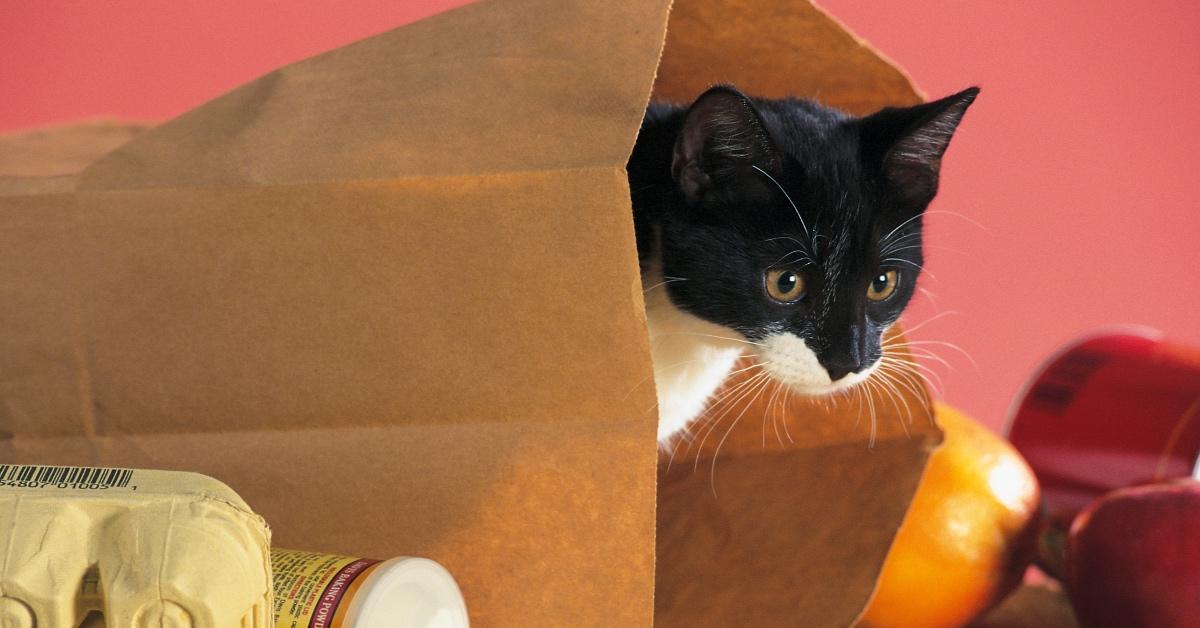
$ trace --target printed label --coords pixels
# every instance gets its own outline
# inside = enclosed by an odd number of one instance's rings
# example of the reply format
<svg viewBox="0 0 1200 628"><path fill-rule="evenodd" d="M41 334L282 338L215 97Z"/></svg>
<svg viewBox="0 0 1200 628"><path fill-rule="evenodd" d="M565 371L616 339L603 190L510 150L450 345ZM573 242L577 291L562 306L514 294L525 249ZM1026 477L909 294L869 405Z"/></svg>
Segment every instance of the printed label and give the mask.
<svg viewBox="0 0 1200 628"><path fill-rule="evenodd" d="M349 628L343 626L347 609L364 576L372 571L380 561L368 559L273 548L271 553L274 599L273 615L275 628Z"/></svg>
<svg viewBox="0 0 1200 628"><path fill-rule="evenodd" d="M1079 348L1061 358L1046 370L1030 393L1027 403L1039 410L1058 417L1063 416L1074 401L1076 396L1097 371L1109 361L1108 355Z"/></svg>
<svg viewBox="0 0 1200 628"><path fill-rule="evenodd" d="M50 488L92 490L101 490L119 488L137 489L136 484L132 484L134 469L111 468L0 464L0 485L19 488Z"/></svg>

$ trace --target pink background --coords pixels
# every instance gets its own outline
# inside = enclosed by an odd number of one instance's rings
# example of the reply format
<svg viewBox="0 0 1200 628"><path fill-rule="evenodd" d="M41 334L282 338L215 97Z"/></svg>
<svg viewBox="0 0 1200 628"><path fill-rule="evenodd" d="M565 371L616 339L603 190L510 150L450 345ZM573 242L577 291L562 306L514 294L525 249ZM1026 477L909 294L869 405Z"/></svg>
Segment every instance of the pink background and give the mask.
<svg viewBox="0 0 1200 628"><path fill-rule="evenodd" d="M1007 406L1024 378L1059 344L1087 330L1112 323L1141 323L1158 327L1179 340L1200 344L1200 260L1195 241L1200 234L1200 207L1195 190L1200 138L1200 3L1159 1L1148 11L1126 0L1042 2L935 0L873 2L826 0L823 6L907 70L931 97L946 94L976 83L984 88L947 155L942 191L930 214L931 248L925 285L935 298L921 297L907 319L919 340L952 342L974 357L977 367L952 348L928 344L953 367L926 360L943 378L945 397L993 427L1001 426ZM464 3L460 0L206 0L73 2L66 0L6 0L0 8L0 131L100 116L158 120L173 116L277 66Z"/></svg>

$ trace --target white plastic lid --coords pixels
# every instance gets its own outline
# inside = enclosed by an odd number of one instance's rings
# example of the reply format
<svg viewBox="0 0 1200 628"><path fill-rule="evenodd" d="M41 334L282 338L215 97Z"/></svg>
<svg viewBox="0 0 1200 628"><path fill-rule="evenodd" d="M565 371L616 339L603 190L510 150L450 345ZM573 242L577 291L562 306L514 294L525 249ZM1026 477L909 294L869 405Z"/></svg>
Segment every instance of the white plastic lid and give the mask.
<svg viewBox="0 0 1200 628"><path fill-rule="evenodd" d="M354 597L348 610L346 625L355 628L469 628L469 623L464 599L452 575L438 563L426 558L401 558L386 560L370 573Z"/></svg>

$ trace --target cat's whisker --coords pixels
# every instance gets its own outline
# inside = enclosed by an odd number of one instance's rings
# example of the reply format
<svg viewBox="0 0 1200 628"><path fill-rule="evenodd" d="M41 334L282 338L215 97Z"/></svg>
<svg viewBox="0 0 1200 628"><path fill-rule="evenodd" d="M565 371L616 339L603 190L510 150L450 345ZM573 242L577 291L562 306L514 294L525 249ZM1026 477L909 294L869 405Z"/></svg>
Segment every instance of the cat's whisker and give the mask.
<svg viewBox="0 0 1200 628"><path fill-rule="evenodd" d="M902 359L892 356L885 355L880 360L881 364L890 364L907 366L916 369L924 370L934 374L937 374L933 369L917 360L906 359Z"/></svg>
<svg viewBox="0 0 1200 628"><path fill-rule="evenodd" d="M907 264L922 272L926 275L935 280L937 279L935 275L926 269L921 265L911 261L899 258L890 257L880 261L881 265L891 262L902 263Z"/></svg>
<svg viewBox="0 0 1200 628"><path fill-rule="evenodd" d="M898 225L894 228L886 235L880 239L880 242L886 242L896 233L907 225L922 218L922 213L918 213Z"/></svg>
<svg viewBox="0 0 1200 628"><path fill-rule="evenodd" d="M922 237L923 233L920 229L906 233L904 233L893 239L892 237L895 233L895 231L890 235L880 239L879 242L883 245L892 244L903 241Z"/></svg>
<svg viewBox="0 0 1200 628"><path fill-rule="evenodd" d="M764 343L752 341L747 339L743 339L713 334L708 334L697 332L672 332L656 334L654 341L665 337L678 336L693 336L706 337L757 346L765 346Z"/></svg>
<svg viewBox="0 0 1200 628"><path fill-rule="evenodd" d="M921 322L912 326L907 326L903 329L905 334L911 334L916 331L917 331L931 323L947 316L960 314L960 312L953 310L945 310L947 311L940 312Z"/></svg>
<svg viewBox="0 0 1200 628"><path fill-rule="evenodd" d="M866 388L866 398L870 404L871 410L871 426L873 431L882 411L883 405L883 391L880 387L880 383L874 379L867 378L862 383L863 387Z"/></svg>
<svg viewBox="0 0 1200 628"><path fill-rule="evenodd" d="M920 374L915 372L910 366L910 362L903 360L896 360L885 363L881 363L876 372L883 377L887 377L897 384L902 386L918 398L923 398L927 395L920 388Z"/></svg>
<svg viewBox="0 0 1200 628"><path fill-rule="evenodd" d="M757 165L752 165L752 168L756 170L768 178L781 192L792 207L804 230L806 236L812 241L812 235L797 206L782 185L771 175Z"/></svg>
<svg viewBox="0 0 1200 628"><path fill-rule="evenodd" d="M897 348L903 350L911 355L935 361L951 371L956 370L950 363L940 356L926 349L905 345Z"/></svg>
<svg viewBox="0 0 1200 628"><path fill-rule="evenodd" d="M726 415L731 408L736 407L738 400L747 393L759 378L753 377L737 387L732 390L729 395L724 395L720 401L710 406L706 414L710 415L705 419L705 423L700 429L704 430L703 437L717 425Z"/></svg>
<svg viewBox="0 0 1200 628"><path fill-rule="evenodd" d="M782 435L779 427L781 423L784 424L784 432L787 432L786 425L787 416L783 407L786 401L789 392L784 384L780 382L776 382L776 391L768 405L769 409L772 413L772 426L776 434L780 447L784 446Z"/></svg>
<svg viewBox="0 0 1200 628"><path fill-rule="evenodd" d="M678 450L678 445L682 444L687 446L684 449L684 455L691 451L692 446L696 444L696 440L699 431L712 422L713 417L706 415L702 415L698 421L692 424L686 426L679 431L684 436L679 443L678 441L672 451L671 459L669 460L668 469Z"/></svg>
<svg viewBox="0 0 1200 628"><path fill-rule="evenodd" d="M694 423L683 428L687 431L688 436L686 440L686 446L684 449L684 455L688 454L696 443L696 438L700 435L699 432L712 423L715 417L709 416L703 416ZM672 455L674 456L674 451Z"/></svg>
<svg viewBox="0 0 1200 628"><path fill-rule="evenodd" d="M767 424L771 417L769 412L764 410L762 413L762 427L761 432L762 444L762 449L766 450L766 444Z"/></svg>
<svg viewBox="0 0 1200 628"><path fill-rule="evenodd" d="M923 382L928 383L919 372L907 369L901 369L892 372L898 382L903 382L914 390L914 395L919 398L924 399L929 397L928 389L918 390L922 385ZM934 424L934 415L931 403L922 403L921 406L929 423Z"/></svg>
<svg viewBox="0 0 1200 628"><path fill-rule="evenodd" d="M646 294L655 289L667 284L682 281L686 281L689 279L685 278L671 277L672 278L667 278L653 285L648 288L643 289L643 294Z"/></svg>
<svg viewBox="0 0 1200 628"><path fill-rule="evenodd" d="M666 466L666 471L668 472L671 470L679 444L679 440L677 440L672 443L671 450L669 454L668 459ZM680 432L684 432L686 428L678 431Z"/></svg>
<svg viewBox="0 0 1200 628"><path fill-rule="evenodd" d="M702 420L699 424L686 426L676 432L681 438L675 440L672 446L670 455L668 459L667 470L670 470L682 444L684 447L684 456L690 451L697 435L695 431L701 428L706 422Z"/></svg>
<svg viewBox="0 0 1200 628"><path fill-rule="evenodd" d="M783 445L777 422L778 416L772 413L773 406L782 388L780 384L776 379L770 382L775 385L773 391L768 399L766 408L763 413L763 423L762 436L763 440L762 447L766 449L766 425L768 418L770 418L773 429L781 446Z"/></svg>
<svg viewBox="0 0 1200 628"><path fill-rule="evenodd" d="M819 256L819 242L821 238L823 238L828 241L831 240L828 235L819 233L815 233L813 237L813 249L814 255Z"/></svg>
<svg viewBox="0 0 1200 628"><path fill-rule="evenodd" d="M905 432L911 439L911 434L908 428L915 424L915 414L912 410L910 402L911 398L906 396L900 388L901 385L897 377L887 373L885 377L889 384L895 391L896 397L903 402L905 407L903 420L905 423ZM920 403L919 406L926 415L931 419L931 407L929 403ZM921 400L926 397L920 396Z"/></svg>
<svg viewBox="0 0 1200 628"><path fill-rule="evenodd" d="M853 387L848 389L843 389L834 394L839 394L844 398L850 399L850 393L854 392L853 399L849 401L852 403L859 401L857 387ZM858 411L854 425L856 428L861 422L862 417L861 410L861 406L857 406Z"/></svg>
<svg viewBox="0 0 1200 628"><path fill-rule="evenodd" d="M763 241L770 242L784 240L793 242L800 246L805 246L805 243L798 239L793 237L787 236L777 236L775 237L767 238Z"/></svg>
<svg viewBox="0 0 1200 628"><path fill-rule="evenodd" d="M916 248L920 248L925 245L922 241L922 233L918 233L908 234L893 241L880 244L880 251L879 255L882 257L886 256L893 252L900 250L907 250L907 247Z"/></svg>
<svg viewBox="0 0 1200 628"><path fill-rule="evenodd" d="M761 432L762 440L762 447L765 451L766 445L767 422L771 417L769 410L770 399L768 402L768 406L762 413L762 428Z"/></svg>
<svg viewBox="0 0 1200 628"><path fill-rule="evenodd" d="M795 250L787 253L774 262L767 266L767 268L773 268L784 264L785 260L793 255L802 255L796 262L806 262L800 268L810 265L815 265L815 263L811 257L804 251L800 250Z"/></svg>
<svg viewBox="0 0 1200 628"><path fill-rule="evenodd" d="M919 230L908 233L906 233L894 239L880 239L880 245L881 249L891 246L894 246L907 241L923 239L923 232Z"/></svg>
<svg viewBox="0 0 1200 628"><path fill-rule="evenodd" d="M858 391L860 409L865 409L868 421L869 435L868 448L873 449L875 438L875 427L873 411L873 406L870 389L865 381L854 387Z"/></svg>
<svg viewBox="0 0 1200 628"><path fill-rule="evenodd" d="M897 361L897 363L910 368L906 368L906 372L915 374L928 386L933 389L939 399L944 397L941 377L934 371L928 367L918 362L908 361ZM883 366L882 361L888 359L884 357L881 361L881 367Z"/></svg>
<svg viewBox="0 0 1200 628"><path fill-rule="evenodd" d="M718 497L715 485L715 470L720 451L724 443L735 428L740 420L753 405L765 388L772 381L768 378L763 380L761 384L757 386L755 396L746 402L742 410L726 430L714 451L710 468L710 485L714 498Z"/></svg>
<svg viewBox="0 0 1200 628"><path fill-rule="evenodd" d="M908 430L904 418L904 414L900 409L898 403L890 391L884 386L882 381L878 379L868 380L877 393L876 397L877 403L877 415L882 421L885 405L885 401L890 401L894 412L894 415L898 417L904 432L908 437Z"/></svg>
<svg viewBox="0 0 1200 628"><path fill-rule="evenodd" d="M680 367L685 365L704 361L703 358L694 358L696 359L687 360L675 363L664 368L664 371ZM651 375L644 378L637 384L625 396L621 401L626 401L637 389L656 376L652 373ZM732 376L750 370L759 366L758 362L754 362L747 366L731 371L727 376ZM657 401L653 404L644 410L642 414L647 414L656 409L659 405Z"/></svg>
<svg viewBox="0 0 1200 628"><path fill-rule="evenodd" d="M727 377L739 374L761 366L756 360L747 366L731 371L727 376Z"/></svg>
<svg viewBox="0 0 1200 628"><path fill-rule="evenodd" d="M724 414L717 414L717 410L725 406L732 405L736 403L733 397L750 385L753 380L764 373L759 373L747 380L741 382L729 389L722 391L718 397L707 404L707 410L702 415L701 423L694 427L698 431L713 424L722 418ZM748 366L730 372L726 377L726 382L734 376L758 367L759 363L753 363Z"/></svg>
<svg viewBox="0 0 1200 628"><path fill-rule="evenodd" d="M676 433L681 437L673 442L667 464L666 469L669 472L672 466L680 445L685 441L690 445L693 436L689 428L685 427Z"/></svg>
<svg viewBox="0 0 1200 628"><path fill-rule="evenodd" d="M743 381L726 393L722 394L720 398L709 407L714 410L723 407L723 413L736 406L749 392L755 382L768 377L765 372L760 372Z"/></svg>
<svg viewBox="0 0 1200 628"><path fill-rule="evenodd" d="M854 406L857 410L857 414L854 426L857 427L861 424L863 416L863 411L865 404L862 398L861 388L857 387L854 387L847 390L854 392L853 399Z"/></svg>
<svg viewBox="0 0 1200 628"><path fill-rule="evenodd" d="M894 257L888 257L880 260L881 265L891 262L902 263L907 264L916 269L920 271L925 271L924 266L916 263L912 261Z"/></svg>
<svg viewBox="0 0 1200 628"><path fill-rule="evenodd" d="M735 386L728 390L723 392L709 407L714 410L720 407L724 407L726 411L738 404L741 398L747 394L750 388L757 380L768 378L767 372L759 372L740 382ZM750 367L738 370L741 372L760 365L755 364Z"/></svg>
<svg viewBox="0 0 1200 628"><path fill-rule="evenodd" d="M908 426L912 423L911 408L907 398L900 390L897 385L887 373L879 373L877 369L876 373L872 374L880 388L888 394L889 398L892 402L893 407L899 416L901 424L907 437L912 438ZM904 405L903 410L899 407L902 401Z"/></svg>
<svg viewBox="0 0 1200 628"><path fill-rule="evenodd" d="M881 258L886 257L898 251L914 249L920 249L929 245L923 242L919 236L908 237L906 236L884 247L880 247L879 254Z"/></svg>
<svg viewBox="0 0 1200 628"><path fill-rule="evenodd" d="M960 213L952 211L938 209L940 210L925 210L924 215L930 215L943 214L959 218L985 232L992 232L988 227L969 217Z"/></svg>
<svg viewBox="0 0 1200 628"><path fill-rule="evenodd" d="M900 387L903 387L919 399L925 399L925 395L918 390L919 379L914 379L913 373L906 371L901 371L890 369L880 369L880 376L885 379L899 397L904 400L907 422L910 426L917 417L913 417L912 408L908 403L908 397L901 393ZM934 421L934 416L930 411L929 403L919 403L924 412L926 420ZM908 433L907 425L905 425L905 433Z"/></svg>
<svg viewBox="0 0 1200 628"><path fill-rule="evenodd" d="M906 340L906 346L936 346L945 347L956 351L963 355L974 367L978 368L978 364L970 354L964 349L958 345L950 342L937 340Z"/></svg>
<svg viewBox="0 0 1200 628"><path fill-rule="evenodd" d="M901 392L895 384L885 375L880 375L875 381L882 391L886 392L899 419L903 429L907 437L912 438L908 428L911 423L911 408L906 397ZM904 405L904 409L900 409L901 401Z"/></svg>
<svg viewBox="0 0 1200 628"><path fill-rule="evenodd" d="M919 244L914 245L900 246L901 247L885 249L880 252L880 256L887 256L892 255L901 251L909 250L926 248L925 245Z"/></svg>
<svg viewBox="0 0 1200 628"><path fill-rule="evenodd" d="M760 366L757 362L753 362L746 366L733 370L726 374L725 381L727 381L734 376L759 367ZM722 393L722 395L715 400L711 400L706 406L710 408L720 404L725 397L733 391L727 391ZM689 362L699 361L703 361L702 357Z"/></svg>
<svg viewBox="0 0 1200 628"><path fill-rule="evenodd" d="M898 349L889 347L885 349L879 361L881 365L892 365L916 367L919 363L910 353L900 353Z"/></svg>
<svg viewBox="0 0 1200 628"><path fill-rule="evenodd" d="M867 387L865 391L865 396L868 404L870 415L870 426L869 449L873 449L877 438L877 413L874 401L873 386L869 379L863 382Z"/></svg>
<svg viewBox="0 0 1200 628"><path fill-rule="evenodd" d="M728 408L720 414L718 419L713 421L707 430L698 446L698 450L703 450L704 444L723 418L728 415L728 410L744 399L761 384L767 380L767 374L764 372L760 372L746 381L744 389L734 401L730 403ZM694 466L694 471L698 470L699 458L697 456ZM739 420L741 416L746 411L743 407L743 412L738 415ZM715 453L714 455L714 465L715 463Z"/></svg>
<svg viewBox="0 0 1200 628"><path fill-rule="evenodd" d="M963 354L976 370L980 369L977 362L964 350L956 345L944 341L928 340L908 340L900 341L899 337L894 337L882 344L886 353L892 349L889 359L896 360L895 351L905 351L908 355L909 359L903 361L909 365L907 370L916 372L923 371L927 372L930 377L920 374L930 388L933 388L939 397L944 397L941 377L935 370L920 362L917 358L934 361L953 373L956 369L951 363L933 351L930 347L938 347L945 346L956 350ZM933 384L936 379L937 385Z"/></svg>
<svg viewBox="0 0 1200 628"><path fill-rule="evenodd" d="M698 428L710 427L713 423L719 421L723 414L718 414L716 410L731 404L736 396L743 391L747 389L754 381L760 377L766 376L765 372L760 372L724 391L713 401L708 406L708 411L704 420L704 425Z"/></svg>
<svg viewBox="0 0 1200 628"><path fill-rule="evenodd" d="M744 380L731 388L726 390L721 391L721 393L716 399L711 401L708 407L715 408L723 403L734 395L739 389L748 384L748 380ZM730 373L730 376L750 370L759 366L756 362L746 367L742 368ZM728 376L725 381L728 381Z"/></svg>
<svg viewBox="0 0 1200 628"><path fill-rule="evenodd" d="M623 397L622 402L627 401L632 394L637 391L637 389L655 377L655 369L651 368L651 374L641 380ZM684 365L696 362L701 361L701 358L695 358L686 360L674 363L662 368L663 372L669 371Z"/></svg>
<svg viewBox="0 0 1200 628"><path fill-rule="evenodd" d="M783 425L784 432L790 444L794 444L795 442L790 433L788 422L789 415L788 410L788 404L792 396L790 390L785 390L783 397L782 417L781 421Z"/></svg>
<svg viewBox="0 0 1200 628"><path fill-rule="evenodd" d="M943 357L927 349L913 348L908 348L908 351L912 356L937 363L951 373L955 373L958 369Z"/></svg>

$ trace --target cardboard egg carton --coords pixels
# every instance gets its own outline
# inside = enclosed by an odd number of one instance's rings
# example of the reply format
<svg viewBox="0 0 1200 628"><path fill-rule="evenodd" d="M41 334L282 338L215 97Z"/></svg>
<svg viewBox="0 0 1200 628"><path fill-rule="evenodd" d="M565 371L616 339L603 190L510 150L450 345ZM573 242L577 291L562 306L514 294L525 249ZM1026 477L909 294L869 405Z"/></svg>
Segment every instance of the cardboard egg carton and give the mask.
<svg viewBox="0 0 1200 628"><path fill-rule="evenodd" d="M270 623L270 533L262 518L254 514L242 499L224 484L200 474L114 468L93 468L0 464L0 536L7 550L0 557L0 623L9 628L77 627L96 611L103 615L103 626L145 628L165 626L223 628L266 628Z"/></svg>

